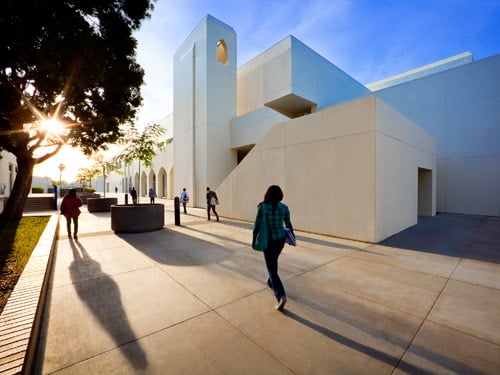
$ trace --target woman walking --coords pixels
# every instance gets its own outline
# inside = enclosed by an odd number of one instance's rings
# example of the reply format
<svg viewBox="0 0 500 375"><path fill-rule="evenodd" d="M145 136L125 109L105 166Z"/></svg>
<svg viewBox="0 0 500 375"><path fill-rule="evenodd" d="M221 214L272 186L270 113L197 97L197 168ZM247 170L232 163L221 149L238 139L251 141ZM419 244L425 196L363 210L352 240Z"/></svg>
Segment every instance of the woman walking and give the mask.
<svg viewBox="0 0 500 375"><path fill-rule="evenodd" d="M259 234L268 233L267 245L264 250L264 255L268 276L267 284L273 289L277 302L275 306L276 310L282 310L287 302L286 292L278 273L278 260L285 243L285 234L283 224L293 233L293 227L290 218L290 212L288 206L282 203L283 195L281 188L277 185L272 185L266 191L263 202L259 203L256 218L254 223L252 247L255 248L255 243Z"/></svg>
<svg viewBox="0 0 500 375"><path fill-rule="evenodd" d="M74 231L73 236L75 240L77 240L78 230L78 218L80 214L80 208L83 204L81 200L77 195L75 189L70 189L68 193L64 197L60 207L61 213L65 216L66 220L68 238L71 239L71 221L73 221L74 227Z"/></svg>

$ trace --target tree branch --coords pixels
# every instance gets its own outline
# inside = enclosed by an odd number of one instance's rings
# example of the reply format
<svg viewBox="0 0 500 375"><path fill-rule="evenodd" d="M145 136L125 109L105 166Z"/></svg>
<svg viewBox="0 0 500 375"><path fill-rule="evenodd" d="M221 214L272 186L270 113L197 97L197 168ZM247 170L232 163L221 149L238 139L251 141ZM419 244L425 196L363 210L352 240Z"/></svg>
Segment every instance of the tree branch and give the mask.
<svg viewBox="0 0 500 375"><path fill-rule="evenodd" d="M58 144L55 150L35 159L35 164L39 164L50 158L59 152L63 145L64 144Z"/></svg>

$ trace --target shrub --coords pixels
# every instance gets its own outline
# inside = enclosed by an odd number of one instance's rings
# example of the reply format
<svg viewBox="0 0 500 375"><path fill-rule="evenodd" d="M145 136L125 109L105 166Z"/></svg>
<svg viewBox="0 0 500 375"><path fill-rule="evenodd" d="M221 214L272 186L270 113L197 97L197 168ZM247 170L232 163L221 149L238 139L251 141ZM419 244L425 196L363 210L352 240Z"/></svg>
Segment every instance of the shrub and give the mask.
<svg viewBox="0 0 500 375"><path fill-rule="evenodd" d="M32 189L32 193L44 193L45 191L45 189L43 187L39 186L33 186Z"/></svg>
<svg viewBox="0 0 500 375"><path fill-rule="evenodd" d="M91 187L84 187L83 191L86 192L90 193L94 193L95 192L95 188Z"/></svg>

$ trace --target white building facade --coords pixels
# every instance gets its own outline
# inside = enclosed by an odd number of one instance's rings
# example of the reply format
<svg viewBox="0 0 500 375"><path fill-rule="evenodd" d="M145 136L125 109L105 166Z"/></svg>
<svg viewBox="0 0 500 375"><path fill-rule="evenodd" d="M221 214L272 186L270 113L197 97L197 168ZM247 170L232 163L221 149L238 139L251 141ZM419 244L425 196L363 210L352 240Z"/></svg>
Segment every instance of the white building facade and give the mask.
<svg viewBox="0 0 500 375"><path fill-rule="evenodd" d="M163 120L165 128L173 130L174 142L155 158L153 168L147 169L135 162L123 168L123 174L108 177L108 189L128 192L131 186L140 187L142 197L152 186L160 197L173 198L186 188L191 197L189 205L204 208L206 186L216 190L221 202L217 209L222 216L252 221L266 189L271 184L281 185L292 214L292 220L296 229L371 242L378 242L415 224L419 215L432 216L439 212L500 216L500 55L475 62L469 52L365 86L292 36L286 38L241 67L237 68L237 37L233 28L208 14L178 48L174 58L174 113Z"/></svg>
<svg viewBox="0 0 500 375"><path fill-rule="evenodd" d="M190 205L205 207L205 193L207 185L217 191L221 204L218 209L223 216L253 221L257 206L269 185L278 184L284 189L286 201L292 210L294 224L298 229L373 242L377 242L416 223L418 215L434 215L436 211L436 145L432 136L372 94L370 90L292 36L286 38L237 70L235 30L208 15L179 47L174 58L174 188L178 193L185 187L192 197Z"/></svg>
<svg viewBox="0 0 500 375"><path fill-rule="evenodd" d="M190 206L205 207L205 190L208 185L217 191L221 202L218 211L224 216L251 221L267 187L278 183L285 191L285 200L292 212L294 225L302 230L373 242L377 242L415 224L419 215L432 216L439 212L500 216L500 55L474 62L471 53L466 53L366 86L357 81L291 35L237 69L237 39L233 28L207 15L179 47L174 57L174 111L171 123L174 131L173 155L155 166L156 174L165 162L167 185L173 187L166 197L177 196L184 186L191 195ZM132 174L139 175L136 167Z"/></svg>

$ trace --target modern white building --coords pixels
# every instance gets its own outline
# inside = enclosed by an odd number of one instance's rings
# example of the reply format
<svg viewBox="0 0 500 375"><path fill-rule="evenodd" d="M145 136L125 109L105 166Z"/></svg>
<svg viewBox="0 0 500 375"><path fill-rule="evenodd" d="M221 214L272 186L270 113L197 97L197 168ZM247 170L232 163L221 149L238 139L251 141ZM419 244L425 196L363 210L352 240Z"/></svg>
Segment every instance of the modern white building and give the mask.
<svg viewBox="0 0 500 375"><path fill-rule="evenodd" d="M204 208L206 186L216 190L221 202L217 210L224 216L252 221L267 186L279 183L285 194L285 201L291 209L293 223L297 229L376 243L417 223L418 215L432 216L439 212L500 216L500 55L475 62L469 52L364 86L291 35L240 67L237 66L237 37L232 27L208 15L196 27L178 48L174 58L174 113L163 120L164 127L173 130L174 142L155 158L153 168L146 169L135 163L124 168L124 175L108 178L109 185L125 193L132 186L140 186L143 197L152 186L161 197L174 198L185 186L191 197L189 205Z"/></svg>

